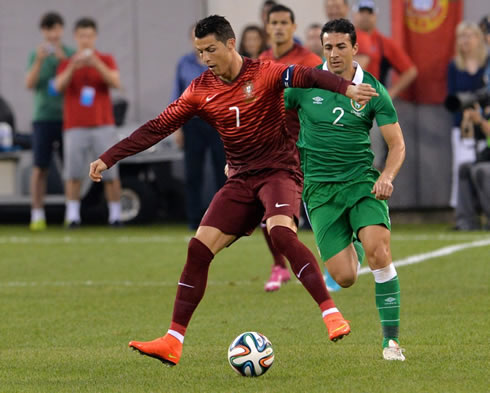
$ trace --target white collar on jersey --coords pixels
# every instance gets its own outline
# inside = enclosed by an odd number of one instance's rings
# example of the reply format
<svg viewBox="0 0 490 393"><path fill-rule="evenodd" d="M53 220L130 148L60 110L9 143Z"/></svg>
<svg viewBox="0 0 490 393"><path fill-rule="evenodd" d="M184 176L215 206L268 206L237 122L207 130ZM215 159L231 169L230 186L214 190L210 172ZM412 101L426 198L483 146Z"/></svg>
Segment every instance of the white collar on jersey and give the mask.
<svg viewBox="0 0 490 393"><path fill-rule="evenodd" d="M364 74L364 72L359 64L355 61L353 61L354 66L356 67L356 71L354 77L352 81L355 85L362 83ZM327 61L325 61L322 68L323 70L327 70L328 72L328 68Z"/></svg>

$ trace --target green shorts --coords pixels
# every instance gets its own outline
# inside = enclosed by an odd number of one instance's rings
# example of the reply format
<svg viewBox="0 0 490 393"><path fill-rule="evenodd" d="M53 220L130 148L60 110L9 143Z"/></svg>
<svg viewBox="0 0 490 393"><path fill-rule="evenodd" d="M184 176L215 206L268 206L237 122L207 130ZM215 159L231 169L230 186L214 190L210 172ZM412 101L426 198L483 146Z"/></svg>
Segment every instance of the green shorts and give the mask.
<svg viewBox="0 0 490 393"><path fill-rule="evenodd" d="M349 182L339 183L318 183L307 185L305 184L303 196L305 206L315 237L319 252L323 262L329 259L347 247L357 237L359 229L371 225L383 225L391 230L388 205L386 201L376 199L371 193L376 177L369 177L361 181L357 179Z"/></svg>

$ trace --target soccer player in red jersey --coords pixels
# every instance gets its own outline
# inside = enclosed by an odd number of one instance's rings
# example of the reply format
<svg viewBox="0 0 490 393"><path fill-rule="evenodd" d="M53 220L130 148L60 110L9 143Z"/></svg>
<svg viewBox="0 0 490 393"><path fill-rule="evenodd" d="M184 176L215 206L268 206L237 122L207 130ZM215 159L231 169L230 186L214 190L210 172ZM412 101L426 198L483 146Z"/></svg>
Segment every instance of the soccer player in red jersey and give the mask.
<svg viewBox="0 0 490 393"><path fill-rule="evenodd" d="M217 253L240 237L250 233L264 219L275 246L287 257L295 274L319 306L331 340L335 341L350 333L350 327L336 307L325 286L315 256L297 239L296 230L302 185L297 149L291 149L291 139L285 130L283 91L284 87L318 87L342 93L362 104L377 94L367 85L354 85L328 72L301 66L289 66L242 58L235 49L235 36L230 24L224 17L213 15L198 21L195 30L195 45L203 61L210 68L193 81L183 94L156 118L147 122L128 137L112 147L90 165L90 177L95 181L101 181L103 171L125 157L142 151L169 135L194 115L198 115L216 128L223 140L229 168L229 179L214 197L194 237L189 242L187 260L179 281L170 328L165 336L149 342L129 342L130 347L170 365L176 365L180 360L185 332L194 311L204 295L210 263Z"/></svg>
<svg viewBox="0 0 490 393"><path fill-rule="evenodd" d="M294 33L297 27L294 13L290 8L279 4L272 7L267 14L267 31L271 40L271 48L263 52L258 58L262 60L270 60L274 62L290 65L293 64L315 67L323 63L322 59L317 55L294 41ZM274 246L265 224L261 222L261 227L266 241L273 258L273 263L270 275L264 287L265 291L270 292L279 290L282 284L290 280L290 274L284 257ZM300 125L296 110L286 110L286 129L296 141L299 135ZM317 38L320 43L320 33Z"/></svg>

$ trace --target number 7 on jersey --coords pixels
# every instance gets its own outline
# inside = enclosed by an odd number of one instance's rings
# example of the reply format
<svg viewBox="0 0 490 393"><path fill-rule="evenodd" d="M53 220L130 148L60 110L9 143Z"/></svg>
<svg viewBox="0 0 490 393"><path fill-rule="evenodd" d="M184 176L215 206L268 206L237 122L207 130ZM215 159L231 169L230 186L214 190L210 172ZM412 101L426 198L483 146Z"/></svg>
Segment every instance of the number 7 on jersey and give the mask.
<svg viewBox="0 0 490 393"><path fill-rule="evenodd" d="M236 112L236 126L237 128L240 127L240 123L239 108L237 106L233 106L228 108L230 109L228 110L235 110Z"/></svg>

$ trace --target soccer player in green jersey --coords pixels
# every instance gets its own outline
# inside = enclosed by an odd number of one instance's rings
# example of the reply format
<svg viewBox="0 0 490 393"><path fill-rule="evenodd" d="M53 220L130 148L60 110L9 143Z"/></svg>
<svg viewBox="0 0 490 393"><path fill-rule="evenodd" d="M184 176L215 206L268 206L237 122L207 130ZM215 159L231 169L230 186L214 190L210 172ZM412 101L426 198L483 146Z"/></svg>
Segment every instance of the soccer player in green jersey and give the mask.
<svg viewBox="0 0 490 393"><path fill-rule="evenodd" d="M405 159L405 146L402 133L392 101L382 84L352 60L358 49L354 25L346 19L336 19L325 24L322 29L322 43L326 60L322 67L356 84L367 83L373 86L379 95L363 106L339 94L317 89L288 89L285 93L285 104L287 109L296 109L300 120L301 128L297 145L300 151L304 182L303 198L312 226L321 257L332 277L343 287L349 287L356 281L359 265L355 241L360 240L375 281L375 297L383 332L383 357L388 360L404 360L403 350L399 347L400 288L396 270L392 262L390 247L390 220L387 202L393 191L393 181ZM369 132L375 119L389 148L384 170L380 174L373 166L374 155L370 148Z"/></svg>

